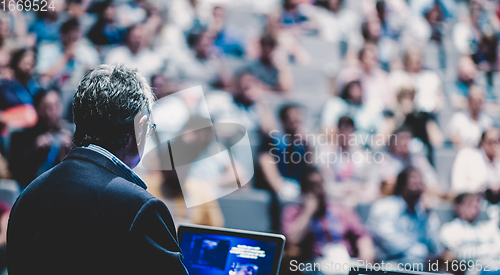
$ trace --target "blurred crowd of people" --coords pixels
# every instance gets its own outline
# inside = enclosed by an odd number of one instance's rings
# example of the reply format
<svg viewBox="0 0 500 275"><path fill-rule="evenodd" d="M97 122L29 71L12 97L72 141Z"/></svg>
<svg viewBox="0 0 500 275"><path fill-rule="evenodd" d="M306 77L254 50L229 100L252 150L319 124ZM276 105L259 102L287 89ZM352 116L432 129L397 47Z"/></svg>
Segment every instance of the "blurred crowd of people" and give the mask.
<svg viewBox="0 0 500 275"><path fill-rule="evenodd" d="M429 260L498 260L500 256L500 206L500 86L499 70L500 0L243 0L50 0L55 8L40 12L14 10L0 13L0 179L13 179L22 191L34 178L61 162L71 148L73 131L71 103L76 86L86 71L101 63L119 63L138 69L149 82L159 100L180 91L201 84L205 98L179 97L163 107L175 109L176 117L161 117L161 111L155 114L159 130L172 133L189 127L188 117L199 111L200 101L205 99L213 122L236 122L246 127L250 138L255 170L252 183L244 187L267 190L270 198L271 231L283 233L287 238L285 258L311 262L344 255L370 263L381 262L423 263L424 271ZM177 222L224 226L224 217L216 201L186 209L176 172L138 171L148 184L151 192L165 201ZM224 179L226 168L214 165L212 170L195 176L200 181L208 175ZM0 218L0 243L5 244L6 219ZM454 213L448 220L437 217L443 207ZM8 216L8 206L0 205L2 217ZM439 159L439 152L451 153L451 158ZM285 262L282 274L290 273Z"/></svg>

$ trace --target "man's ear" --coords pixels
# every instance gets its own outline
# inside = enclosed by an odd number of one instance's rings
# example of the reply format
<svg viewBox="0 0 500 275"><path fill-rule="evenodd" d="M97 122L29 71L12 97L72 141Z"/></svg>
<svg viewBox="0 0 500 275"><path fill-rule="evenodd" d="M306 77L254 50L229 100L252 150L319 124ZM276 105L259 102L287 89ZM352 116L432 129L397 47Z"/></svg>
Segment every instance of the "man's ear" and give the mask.
<svg viewBox="0 0 500 275"><path fill-rule="evenodd" d="M140 116L142 117L138 117L135 121L135 144L131 144L137 147L140 157L142 157L143 152L145 145L147 137L146 138L148 124L147 121L147 116L145 115Z"/></svg>
<svg viewBox="0 0 500 275"><path fill-rule="evenodd" d="M148 116L144 115L139 118L135 120L135 136L137 144L135 145L139 146L140 144L145 142L148 124L147 126L147 117Z"/></svg>

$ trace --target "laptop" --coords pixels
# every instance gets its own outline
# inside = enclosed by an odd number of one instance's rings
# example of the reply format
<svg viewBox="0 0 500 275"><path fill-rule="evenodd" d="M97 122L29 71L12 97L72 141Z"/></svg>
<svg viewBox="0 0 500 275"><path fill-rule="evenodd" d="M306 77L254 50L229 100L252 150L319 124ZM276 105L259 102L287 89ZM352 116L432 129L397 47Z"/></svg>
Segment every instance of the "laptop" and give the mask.
<svg viewBox="0 0 500 275"><path fill-rule="evenodd" d="M189 272L190 275L237 275L241 274L250 275L277 275L279 270L285 242L285 238L283 235L214 227L202 226L187 226L181 225L178 230L179 243L184 255L183 262Z"/></svg>

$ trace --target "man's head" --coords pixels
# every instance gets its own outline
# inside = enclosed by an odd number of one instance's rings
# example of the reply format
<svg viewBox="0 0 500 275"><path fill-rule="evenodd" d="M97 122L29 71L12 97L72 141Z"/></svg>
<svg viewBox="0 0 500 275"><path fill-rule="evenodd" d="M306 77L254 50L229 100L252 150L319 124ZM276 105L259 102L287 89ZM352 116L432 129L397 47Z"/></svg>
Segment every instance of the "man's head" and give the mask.
<svg viewBox="0 0 500 275"><path fill-rule="evenodd" d="M246 106L251 106L257 101L264 95L264 91L261 82L253 75L249 73L243 72L235 75L235 97L236 101Z"/></svg>
<svg viewBox="0 0 500 275"><path fill-rule="evenodd" d="M477 86L472 86L470 89L468 99L468 106L470 113L472 117L477 119L483 107L484 99L485 95L484 94L483 89Z"/></svg>
<svg viewBox="0 0 500 275"><path fill-rule="evenodd" d="M454 211L457 217L467 222L472 223L477 220L480 212L480 205L481 197L479 194L471 193L464 193L457 195L454 201Z"/></svg>
<svg viewBox="0 0 500 275"><path fill-rule="evenodd" d="M35 63L35 53L32 49L23 48L15 51L12 55L10 62L10 67L14 72L17 78L28 79L30 78L34 71Z"/></svg>
<svg viewBox="0 0 500 275"><path fill-rule="evenodd" d="M355 127L354 122L351 117L347 116L344 116L339 119L337 127L338 129L338 135L337 139L338 145L339 146L344 149L349 147L350 143L350 142L355 136L353 135L355 131Z"/></svg>
<svg viewBox="0 0 500 275"><path fill-rule="evenodd" d="M320 171L316 166L312 165L308 165L303 168L300 184L302 197L305 197L311 194L315 196L318 201L319 205L316 215L321 216L325 214L326 210L326 192L324 186L324 180L322 175Z"/></svg>
<svg viewBox="0 0 500 275"><path fill-rule="evenodd" d="M372 43L376 43L379 39L382 34L381 23L379 18L377 14L373 14L375 15L369 15L366 21L362 23L361 30L363 37L366 42Z"/></svg>
<svg viewBox="0 0 500 275"><path fill-rule="evenodd" d="M10 36L9 17L3 14L0 14L0 47L4 47L3 46L5 42L9 37Z"/></svg>
<svg viewBox="0 0 500 275"><path fill-rule="evenodd" d="M425 190L425 185L423 181L423 177L420 171L414 167L410 166L406 168L398 175L394 192L394 194L402 197L410 206L414 206L419 200L421 196Z"/></svg>
<svg viewBox="0 0 500 275"><path fill-rule="evenodd" d="M295 104L287 104L280 109L279 116L283 126L285 133L292 135L299 134L302 126L303 121L303 117L302 112L299 106Z"/></svg>
<svg viewBox="0 0 500 275"><path fill-rule="evenodd" d="M493 161L497 159L499 154L500 154L500 130L496 128L491 128L487 130L482 134L480 142L479 147L482 148L487 158L488 158L492 161Z"/></svg>
<svg viewBox="0 0 500 275"><path fill-rule="evenodd" d="M460 81L467 84L467 85L471 85L476 77L476 67L472 59L468 56L464 56L460 58L458 66L458 77Z"/></svg>
<svg viewBox="0 0 500 275"><path fill-rule="evenodd" d="M377 67L378 65L378 60L377 47L376 45L371 43L366 43L359 52L358 56L361 64L361 67L364 71L369 73L372 69Z"/></svg>
<svg viewBox="0 0 500 275"><path fill-rule="evenodd" d="M401 87L397 94L397 99L399 107L401 112L406 115L413 111L415 107L415 103L414 98L415 100L416 91L414 87L412 86L404 86L406 87Z"/></svg>
<svg viewBox="0 0 500 275"><path fill-rule="evenodd" d="M76 18L72 18L61 25L60 31L61 35L61 43L62 43L64 47L66 47L77 42L80 37L80 25L77 19Z"/></svg>
<svg viewBox="0 0 500 275"><path fill-rule="evenodd" d="M363 100L363 93L360 81L358 80L354 80L345 85L345 86L342 90L341 94L341 98L345 100L351 104L358 105L362 104Z"/></svg>
<svg viewBox="0 0 500 275"><path fill-rule="evenodd" d="M421 71L422 67L422 56L419 50L412 48L407 51L404 57L404 60L405 70L410 73L417 73Z"/></svg>
<svg viewBox="0 0 500 275"><path fill-rule="evenodd" d="M406 158L410 156L409 143L413 137L412 131L409 127L403 126L393 132L390 137L388 147L389 152L397 156L402 158Z"/></svg>
<svg viewBox="0 0 500 275"><path fill-rule="evenodd" d="M212 52L213 47L214 43L214 38L211 32L205 31L198 33L194 37L194 48L195 54L198 59L207 59L210 55Z"/></svg>
<svg viewBox="0 0 500 275"><path fill-rule="evenodd" d="M74 137L75 146L85 146L92 144L100 146L115 154L131 168L136 166L140 160L146 137L146 133L151 132L152 123L149 117L155 98L146 80L136 71L120 65L99 65L85 74L80 83L75 94L73 103L74 121L76 125L76 131ZM138 130L134 136L134 128Z"/></svg>
<svg viewBox="0 0 500 275"><path fill-rule="evenodd" d="M261 52L261 57L260 55L261 60L265 62L266 63L270 63L272 59L272 56L277 45L277 43L276 38L272 35L268 34L263 36L260 40Z"/></svg>
<svg viewBox="0 0 500 275"><path fill-rule="evenodd" d="M142 48L143 44L143 40L144 34L143 36L144 31L144 27L141 25L135 25L128 28L127 45L130 50L133 54L137 54Z"/></svg>
<svg viewBox="0 0 500 275"><path fill-rule="evenodd" d="M35 95L34 100L34 105L36 109L38 117L38 124L41 125L47 129L59 129L62 116L62 106L61 102L60 97L57 91L53 90L41 90Z"/></svg>

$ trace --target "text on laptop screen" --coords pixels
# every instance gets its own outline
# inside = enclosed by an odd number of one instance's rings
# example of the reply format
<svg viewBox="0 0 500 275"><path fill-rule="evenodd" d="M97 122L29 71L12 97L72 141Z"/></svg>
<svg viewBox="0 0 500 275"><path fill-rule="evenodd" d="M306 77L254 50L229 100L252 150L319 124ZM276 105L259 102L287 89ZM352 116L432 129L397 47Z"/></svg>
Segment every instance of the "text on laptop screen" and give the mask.
<svg viewBox="0 0 500 275"><path fill-rule="evenodd" d="M188 232L184 232L180 245L184 255L183 262L191 275L256 275L271 275L276 247L276 243L231 236L218 235Z"/></svg>

